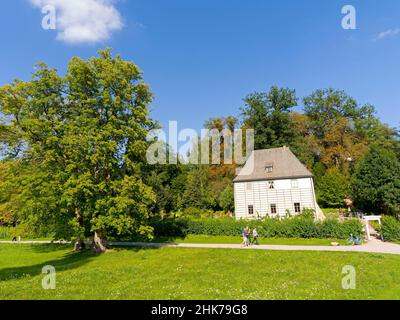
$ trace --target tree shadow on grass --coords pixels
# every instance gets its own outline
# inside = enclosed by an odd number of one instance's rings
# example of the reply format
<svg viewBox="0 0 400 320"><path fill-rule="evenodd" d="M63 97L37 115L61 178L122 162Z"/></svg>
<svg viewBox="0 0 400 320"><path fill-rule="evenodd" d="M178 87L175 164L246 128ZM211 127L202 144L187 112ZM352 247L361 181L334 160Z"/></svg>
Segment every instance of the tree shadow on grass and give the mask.
<svg viewBox="0 0 400 320"><path fill-rule="evenodd" d="M50 253L56 251L64 250L70 248L71 250L59 258L39 263L34 265L13 267L0 269L0 281L7 281L22 278L27 276L32 277L42 275L42 268L45 266L53 266L56 270L56 272L62 272L68 270L76 269L94 260L103 254L93 253L90 249L80 252L73 251L73 247L69 245L49 244L41 245L30 245L30 249L36 253ZM149 248L145 247L113 247L110 251L114 250L118 251L127 250L133 252L137 252L145 250L156 250L160 248L153 247Z"/></svg>
<svg viewBox="0 0 400 320"><path fill-rule="evenodd" d="M56 271L59 272L78 268L96 258L98 255L93 253L89 251L79 252L74 252L72 251L65 254L59 258L42 262L34 265L13 267L6 268L0 269L0 281L12 280L28 276L33 277L37 276L42 274L42 268L45 266L51 266L55 267ZM45 246L34 245L36 246L32 246L33 251L40 253L45 253L59 250L61 249L57 247L53 247L53 245L45 245L49 248L44 248ZM65 250L65 246L62 248Z"/></svg>
<svg viewBox="0 0 400 320"><path fill-rule="evenodd" d="M161 243L172 244L177 242L177 240L185 241L184 240L188 237L186 236L158 236L153 239L154 240L148 241L150 240L144 240L143 238L139 237L132 237L125 239L121 240L121 242L133 242L150 243L148 244L155 243ZM118 239L117 241L113 241L115 242L119 242Z"/></svg>
<svg viewBox="0 0 400 320"><path fill-rule="evenodd" d="M58 251L73 250L73 245L69 244L33 244L29 245L29 249L30 249L36 253L49 253Z"/></svg>

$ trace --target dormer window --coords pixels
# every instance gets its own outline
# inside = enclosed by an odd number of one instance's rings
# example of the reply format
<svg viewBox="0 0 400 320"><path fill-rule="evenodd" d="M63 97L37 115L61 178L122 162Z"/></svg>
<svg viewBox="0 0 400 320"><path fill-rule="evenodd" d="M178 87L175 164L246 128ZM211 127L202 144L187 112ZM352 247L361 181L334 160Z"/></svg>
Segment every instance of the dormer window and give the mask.
<svg viewBox="0 0 400 320"><path fill-rule="evenodd" d="M273 165L271 164L272 165L268 165L265 167L265 171L268 173L272 173L273 171Z"/></svg>

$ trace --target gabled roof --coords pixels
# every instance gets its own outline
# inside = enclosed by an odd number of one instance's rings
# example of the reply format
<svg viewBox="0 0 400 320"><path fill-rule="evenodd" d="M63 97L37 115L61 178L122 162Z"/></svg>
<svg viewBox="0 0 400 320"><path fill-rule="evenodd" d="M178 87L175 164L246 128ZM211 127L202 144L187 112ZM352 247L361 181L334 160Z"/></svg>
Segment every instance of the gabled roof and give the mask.
<svg viewBox="0 0 400 320"><path fill-rule="evenodd" d="M298 178L313 177L312 173L305 167L291 151L287 146L282 148L279 148L253 151L253 152L242 169L240 169L239 173L233 182L245 182L266 180ZM272 172L268 172L267 167L271 167L273 165Z"/></svg>

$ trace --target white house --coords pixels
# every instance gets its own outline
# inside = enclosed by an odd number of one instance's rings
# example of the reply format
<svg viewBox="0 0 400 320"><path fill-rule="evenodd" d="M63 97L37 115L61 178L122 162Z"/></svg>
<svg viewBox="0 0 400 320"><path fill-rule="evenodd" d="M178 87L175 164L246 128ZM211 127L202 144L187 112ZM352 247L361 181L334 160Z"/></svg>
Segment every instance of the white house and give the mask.
<svg viewBox="0 0 400 320"><path fill-rule="evenodd" d="M249 158L243 168L239 170L238 174L234 181L235 215L237 219L242 219L261 218L267 216L275 217L280 216L285 217L288 210L293 216L301 213L304 208L313 209L316 213L316 217L320 217L321 212L316 201L314 187L313 176L291 151L288 147L254 151Z"/></svg>

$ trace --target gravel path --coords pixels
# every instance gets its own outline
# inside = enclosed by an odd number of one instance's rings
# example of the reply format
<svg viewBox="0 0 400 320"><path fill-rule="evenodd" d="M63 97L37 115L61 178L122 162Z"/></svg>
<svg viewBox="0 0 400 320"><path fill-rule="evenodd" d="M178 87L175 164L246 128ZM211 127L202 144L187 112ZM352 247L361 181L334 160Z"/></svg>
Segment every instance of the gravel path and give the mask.
<svg viewBox="0 0 400 320"><path fill-rule="evenodd" d="M364 245L358 246L299 246L277 245L261 245L244 248L240 245L230 244L197 244L183 243L179 244L169 243L152 243L130 242L109 242L111 246L135 247L156 248L166 247L185 248L201 248L224 249L258 250L290 251L315 251L338 252L355 252L378 253L391 254L400 255L400 245L391 243L386 243L376 239L375 239ZM66 242L34 241L21 241L20 244L33 244L68 243ZM18 244L18 242L4 241L0 241L0 244Z"/></svg>
<svg viewBox="0 0 400 320"><path fill-rule="evenodd" d="M340 252L357 252L378 253L393 254L400 255L400 245L390 243L386 243L375 239L364 245L358 246L300 246L278 245L261 245L244 248L240 245L230 244L195 244L183 243L179 244L165 243L142 243L138 242L124 243L109 243L115 246L138 247L160 248L161 247L191 248L202 248L225 249L259 250L289 251L317 251Z"/></svg>

